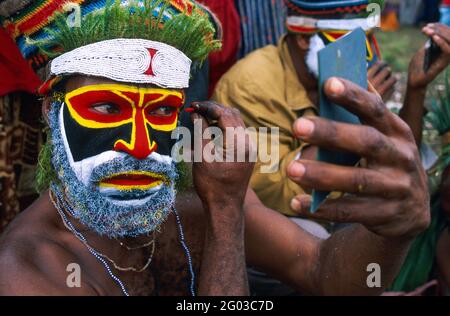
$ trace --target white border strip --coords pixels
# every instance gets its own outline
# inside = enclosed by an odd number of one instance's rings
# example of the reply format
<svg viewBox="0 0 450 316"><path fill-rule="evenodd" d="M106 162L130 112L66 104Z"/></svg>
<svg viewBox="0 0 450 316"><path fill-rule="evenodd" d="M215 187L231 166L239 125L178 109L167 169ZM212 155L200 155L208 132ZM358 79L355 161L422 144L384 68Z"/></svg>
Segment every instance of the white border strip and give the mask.
<svg viewBox="0 0 450 316"><path fill-rule="evenodd" d="M287 24L292 26L303 27L315 28L319 30L347 30L351 31L360 27L365 31L368 31L374 27L369 26L369 22L367 18L354 19L322 19L320 20L307 17L295 16L288 16L287 19Z"/></svg>

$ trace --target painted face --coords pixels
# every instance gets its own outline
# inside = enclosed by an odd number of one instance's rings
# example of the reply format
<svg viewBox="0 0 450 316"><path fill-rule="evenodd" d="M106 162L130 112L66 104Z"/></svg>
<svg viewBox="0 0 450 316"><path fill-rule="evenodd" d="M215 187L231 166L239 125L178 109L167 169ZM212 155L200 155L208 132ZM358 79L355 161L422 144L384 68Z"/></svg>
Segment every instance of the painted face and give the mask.
<svg viewBox="0 0 450 316"><path fill-rule="evenodd" d="M174 185L177 175L175 164L170 156L172 147L176 140L171 138L171 133L177 126L179 113L184 103L184 93L176 90L149 88L140 88L117 84L102 84L82 87L66 94L63 102L55 102L51 110L50 123L54 147L53 164L58 173L61 183L66 184L66 196L75 207L79 213L74 215L82 222L99 233L111 236L125 236L142 234L153 230L168 216L175 199Z"/></svg>
<svg viewBox="0 0 450 316"><path fill-rule="evenodd" d="M184 95L180 91L160 89L143 89L122 85L112 85L108 84L82 87L67 94L65 98L64 123L67 127L67 135L70 148L75 162L91 157L108 150L113 150L127 153L138 159L144 159L154 152L164 155L169 155L172 146L171 133L177 126L179 112L184 103ZM96 146L88 146L93 142Z"/></svg>

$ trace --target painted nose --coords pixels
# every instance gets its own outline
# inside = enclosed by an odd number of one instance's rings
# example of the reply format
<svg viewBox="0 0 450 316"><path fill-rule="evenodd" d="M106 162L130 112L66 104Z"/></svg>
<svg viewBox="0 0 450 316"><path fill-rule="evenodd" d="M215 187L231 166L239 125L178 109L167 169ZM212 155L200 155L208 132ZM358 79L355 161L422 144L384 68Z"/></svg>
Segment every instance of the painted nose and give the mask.
<svg viewBox="0 0 450 316"><path fill-rule="evenodd" d="M146 128L146 124L144 120L143 112L140 108L136 112L132 128L132 133L130 143L128 143L123 140L118 140L114 146L114 150L128 153L130 155L140 160L147 158L152 152L156 151L158 145L153 141L151 140L148 129Z"/></svg>

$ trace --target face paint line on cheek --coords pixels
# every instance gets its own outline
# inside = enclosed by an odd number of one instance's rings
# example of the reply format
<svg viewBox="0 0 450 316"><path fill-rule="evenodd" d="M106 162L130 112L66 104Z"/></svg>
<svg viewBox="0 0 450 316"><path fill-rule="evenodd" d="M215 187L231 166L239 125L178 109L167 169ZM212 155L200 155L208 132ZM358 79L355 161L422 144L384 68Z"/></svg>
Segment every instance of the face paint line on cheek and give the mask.
<svg viewBox="0 0 450 316"><path fill-rule="evenodd" d="M143 89L122 85L95 85L83 87L73 91L66 95L66 99L74 102L68 109L72 119L70 124L74 130L74 139L79 139L83 145L86 140L92 138L92 150L82 148L81 144L73 144L81 151L78 160L89 158L86 154L90 150L95 156L97 150L93 148L109 151L122 152L138 159L144 159L155 152L165 155L170 155L173 144L172 139L169 135L178 126L178 109L182 106L184 98L183 92L161 89ZM98 102L107 104L109 100L114 104L118 104L122 111L111 115L99 113L91 114L89 105ZM176 112L170 117L152 116L145 112L147 105L176 108ZM126 115L123 111L129 105L130 113ZM85 137L77 137L80 131ZM92 133L87 132L92 129ZM109 143L111 147L107 147Z"/></svg>

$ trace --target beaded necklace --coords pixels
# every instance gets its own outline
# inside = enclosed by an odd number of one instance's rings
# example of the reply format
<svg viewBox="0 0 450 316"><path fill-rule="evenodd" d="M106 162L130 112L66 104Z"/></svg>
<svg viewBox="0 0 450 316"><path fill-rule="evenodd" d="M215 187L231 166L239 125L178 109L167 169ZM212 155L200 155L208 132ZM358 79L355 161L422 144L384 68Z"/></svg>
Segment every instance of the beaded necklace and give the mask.
<svg viewBox="0 0 450 316"><path fill-rule="evenodd" d="M71 206L63 197L58 187L53 183L49 192L50 199L60 215L65 226L71 232L85 245L88 250L96 259L102 263L110 276L118 285L125 296L130 296L123 283L112 271L108 264L99 252L98 252L87 243L87 240L82 233L77 231L65 214L63 209L66 209L74 217L74 212ZM173 210L175 217L179 232L180 242L187 258L191 280L189 288L192 296L195 296L195 275L193 267L192 258L188 247L185 240L182 223L177 210L173 206ZM56 199L53 198L52 193L56 196Z"/></svg>

